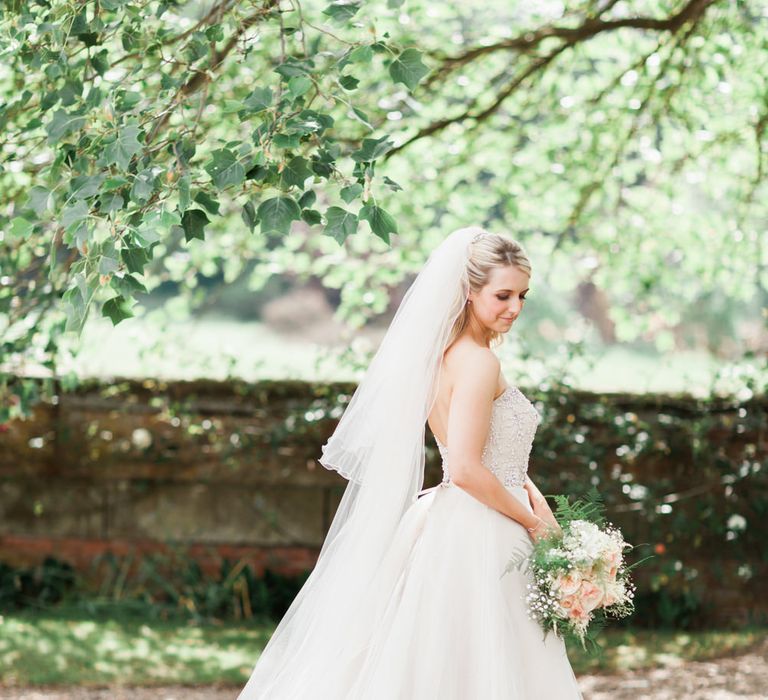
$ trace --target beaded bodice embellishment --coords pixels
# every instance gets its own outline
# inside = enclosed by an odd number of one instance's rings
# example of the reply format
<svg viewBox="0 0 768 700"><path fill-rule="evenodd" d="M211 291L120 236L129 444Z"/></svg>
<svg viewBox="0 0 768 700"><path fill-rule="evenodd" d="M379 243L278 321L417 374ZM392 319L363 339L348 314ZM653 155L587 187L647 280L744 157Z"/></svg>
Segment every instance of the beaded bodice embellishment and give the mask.
<svg viewBox="0 0 768 700"><path fill-rule="evenodd" d="M509 386L493 402L488 436L482 452L482 462L507 488L523 486L527 472L529 459L534 437L541 418L537 410L517 387ZM443 484L450 481L447 464L448 448L434 437L442 458Z"/></svg>

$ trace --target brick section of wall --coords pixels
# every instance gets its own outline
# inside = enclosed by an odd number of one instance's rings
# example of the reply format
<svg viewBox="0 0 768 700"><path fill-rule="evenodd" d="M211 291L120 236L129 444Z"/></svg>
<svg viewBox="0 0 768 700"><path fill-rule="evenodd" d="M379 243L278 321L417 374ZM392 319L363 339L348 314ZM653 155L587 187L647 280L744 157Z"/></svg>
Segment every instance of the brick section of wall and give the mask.
<svg viewBox="0 0 768 700"><path fill-rule="evenodd" d="M0 539L0 560L16 567L25 567L37 564L49 556L68 562L88 579L88 574L92 574L93 584L97 583L99 578L95 569L97 561L106 554L110 553L120 558L132 556L137 564L141 559L142 555L171 552L170 546L156 540L128 540L116 538L111 540L17 535L2 535ZM296 546L252 546L225 544L192 544L181 547L183 554L197 562L205 576L218 577L222 560L243 561L259 576L267 569L289 576L301 574L313 568L319 553L319 548Z"/></svg>

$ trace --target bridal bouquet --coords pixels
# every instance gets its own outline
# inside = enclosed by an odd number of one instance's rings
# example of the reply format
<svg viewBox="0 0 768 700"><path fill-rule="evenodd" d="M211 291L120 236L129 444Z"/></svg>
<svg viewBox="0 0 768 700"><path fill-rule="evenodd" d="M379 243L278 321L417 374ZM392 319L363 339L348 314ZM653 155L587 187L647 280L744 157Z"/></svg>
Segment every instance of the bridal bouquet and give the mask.
<svg viewBox="0 0 768 700"><path fill-rule="evenodd" d="M532 551L513 557L505 572L525 564L532 573L533 582L528 584L526 602L530 617L538 621L547 633L550 629L560 636L575 635L584 647L586 639L598 646L588 628L598 628L608 617L621 618L633 613L635 587L630 578L629 570L641 562L629 567L624 560L624 550L633 546L625 541L619 529L604 521L602 500L594 488L584 500L580 499L571 504L566 496L554 496L558 507L554 514L563 532L535 541Z"/></svg>

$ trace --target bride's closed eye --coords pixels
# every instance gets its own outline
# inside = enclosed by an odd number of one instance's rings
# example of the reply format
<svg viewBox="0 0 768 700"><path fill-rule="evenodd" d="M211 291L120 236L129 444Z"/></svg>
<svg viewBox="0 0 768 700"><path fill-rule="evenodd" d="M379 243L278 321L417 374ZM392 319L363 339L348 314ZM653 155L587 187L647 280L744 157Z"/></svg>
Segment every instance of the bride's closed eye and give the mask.
<svg viewBox="0 0 768 700"><path fill-rule="evenodd" d="M497 298L500 300L507 300L509 297L509 295L497 295ZM521 295L520 298L521 300L525 300L526 299L526 295Z"/></svg>

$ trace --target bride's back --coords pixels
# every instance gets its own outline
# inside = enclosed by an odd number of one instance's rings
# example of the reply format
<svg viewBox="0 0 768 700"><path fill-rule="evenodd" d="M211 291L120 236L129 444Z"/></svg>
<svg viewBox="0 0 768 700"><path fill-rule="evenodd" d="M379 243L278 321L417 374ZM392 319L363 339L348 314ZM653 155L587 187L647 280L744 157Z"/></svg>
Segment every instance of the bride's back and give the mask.
<svg viewBox="0 0 768 700"><path fill-rule="evenodd" d="M500 364L498 358L489 348L479 345L469 335L462 335L444 352L442 365L439 371L437 396L428 419L430 429L440 442L447 445L447 429L451 398L454 386L458 378L474 372L480 363L491 363L499 373L496 396L505 389L505 383L500 372Z"/></svg>

